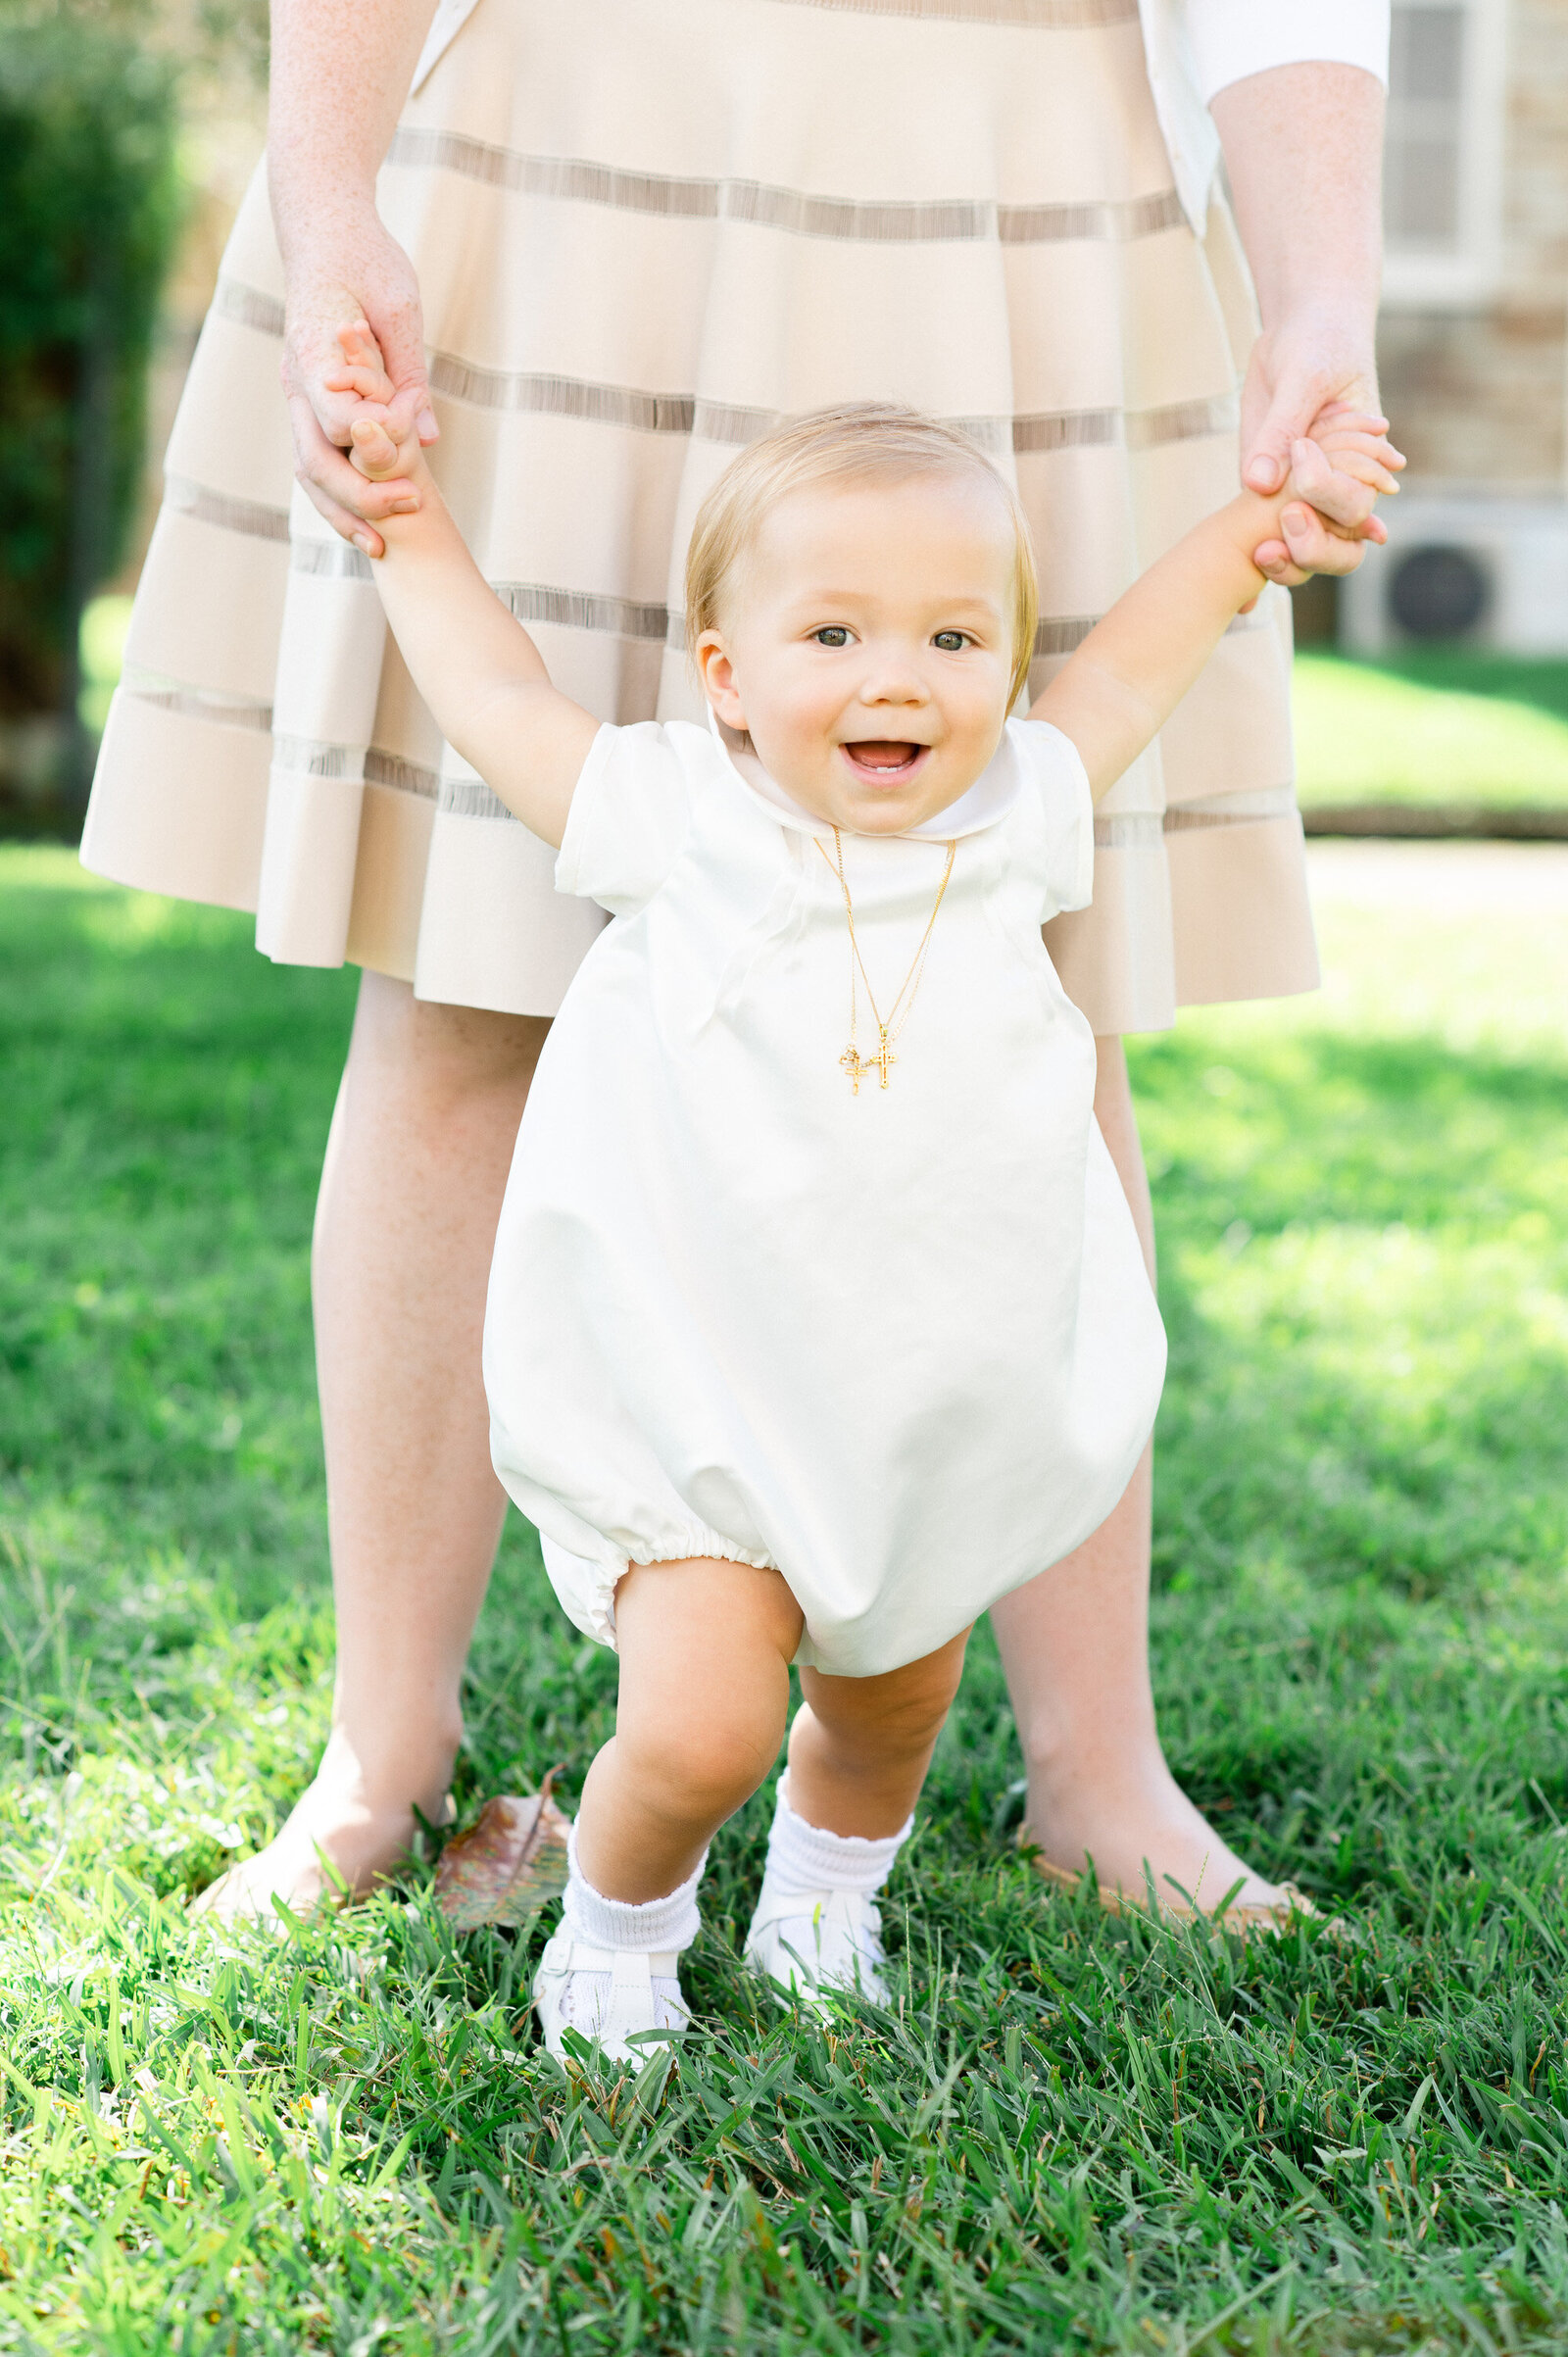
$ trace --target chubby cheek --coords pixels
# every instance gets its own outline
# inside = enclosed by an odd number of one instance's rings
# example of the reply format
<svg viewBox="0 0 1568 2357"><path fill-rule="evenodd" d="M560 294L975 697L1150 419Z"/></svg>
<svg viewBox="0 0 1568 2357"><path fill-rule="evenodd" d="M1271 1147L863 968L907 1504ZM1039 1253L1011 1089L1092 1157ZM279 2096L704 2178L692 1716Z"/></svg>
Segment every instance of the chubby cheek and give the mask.
<svg viewBox="0 0 1568 2357"><path fill-rule="evenodd" d="M1007 714L999 700L978 698L949 709L946 715L950 753L961 759L965 765L983 767L998 744Z"/></svg>
<svg viewBox="0 0 1568 2357"><path fill-rule="evenodd" d="M841 699L806 693L769 701L765 712L759 715L760 722L776 744L788 747L795 759L828 759L834 751L842 710Z"/></svg>

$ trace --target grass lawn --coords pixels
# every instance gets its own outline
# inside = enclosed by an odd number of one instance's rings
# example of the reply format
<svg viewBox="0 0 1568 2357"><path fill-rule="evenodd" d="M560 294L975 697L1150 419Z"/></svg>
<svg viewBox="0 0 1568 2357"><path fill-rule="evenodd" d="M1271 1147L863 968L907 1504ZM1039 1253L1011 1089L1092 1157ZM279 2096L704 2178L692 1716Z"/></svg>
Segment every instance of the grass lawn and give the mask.
<svg viewBox="0 0 1568 2357"><path fill-rule="evenodd" d="M1568 663L1535 663L1444 650L1416 651L1386 663L1359 663L1309 650L1298 655L1293 679L1299 797L1304 808L1372 804L1568 809Z"/></svg>
<svg viewBox="0 0 1568 2357"><path fill-rule="evenodd" d="M351 977L269 967L239 918L130 897L84 879L64 853L1 851L0 1596L6 1667L0 1824L0 2350L34 2353L427 2352L1035 2351L1560 2352L1568 2340L1568 949L1560 909L1475 910L1461 870L1451 911L1341 905L1327 927L1331 989L1287 1008L1198 1015L1136 1052L1174 1354L1161 1430L1154 1650L1174 1764L1241 1847L1344 1918L1256 1946L1103 1919L1087 1900L1047 1899L1009 1848L1017 1752L984 1634L892 1896L897 2010L851 2012L829 2033L773 2012L736 1961L768 1814L760 1798L719 1838L688 1986L702 2020L673 2076L600 2087L567 2082L533 2046L524 2001L536 1938L446 1936L423 1870L354 1915L281 1939L192 1930L181 1904L237 1844L262 1838L304 1781L326 1723L330 1642L306 1287L311 1200L352 1000ZM613 1663L564 1625L514 1521L474 1659L459 1804L583 1768L610 1722Z"/></svg>

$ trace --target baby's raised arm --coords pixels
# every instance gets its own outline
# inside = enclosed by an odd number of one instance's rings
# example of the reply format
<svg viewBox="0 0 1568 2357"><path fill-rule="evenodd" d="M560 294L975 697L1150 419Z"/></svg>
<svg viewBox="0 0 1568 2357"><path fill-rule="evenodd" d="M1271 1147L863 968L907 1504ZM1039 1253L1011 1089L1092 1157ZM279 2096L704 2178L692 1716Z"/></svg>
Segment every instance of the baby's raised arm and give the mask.
<svg viewBox="0 0 1568 2357"><path fill-rule="evenodd" d="M1386 420L1342 412L1326 415L1308 444L1298 446L1296 472L1281 493L1268 497L1246 491L1194 529L1153 565L1104 615L1031 709L1030 717L1054 723L1072 740L1084 761L1097 803L1149 744L1198 676L1231 620L1267 586L1252 558L1260 544L1286 536L1281 517L1309 488L1318 454L1381 493L1397 491L1396 472L1405 463L1386 440Z"/></svg>
<svg viewBox="0 0 1568 2357"><path fill-rule="evenodd" d="M354 421L352 459L371 480L408 476L419 500L417 511L388 516L380 526L386 553L371 565L387 617L412 675L444 737L532 832L556 847L562 842L573 789L600 723L551 684L543 660L527 633L501 604L477 568L430 475L414 427L376 410ZM364 327L344 331L345 366L336 389L354 390L374 405L392 397L373 339Z"/></svg>

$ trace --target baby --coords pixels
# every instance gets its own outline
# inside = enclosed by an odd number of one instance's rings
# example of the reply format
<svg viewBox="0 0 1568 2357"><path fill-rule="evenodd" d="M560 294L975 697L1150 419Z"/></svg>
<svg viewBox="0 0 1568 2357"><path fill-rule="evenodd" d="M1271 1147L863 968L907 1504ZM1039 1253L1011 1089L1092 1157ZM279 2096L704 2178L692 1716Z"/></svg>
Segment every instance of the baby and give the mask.
<svg viewBox="0 0 1568 2357"><path fill-rule="evenodd" d="M1091 898L1094 806L1160 728L1233 619L1265 586L1252 553L1291 530L1293 497L1327 459L1378 491L1396 488L1383 420L1337 412L1299 451L1296 491L1239 497L1166 554L1102 619L1020 721L1037 623L1033 558L1014 493L961 433L894 405L850 407L788 423L743 452L708 496L690 544L686 623L710 724L605 726L552 686L537 649L484 583L398 414L366 329L346 333L343 384L364 396L355 460L374 479L410 482L374 575L405 659L448 742L533 833L559 849L558 889L596 900L612 917L575 977L539 1063L501 1218L486 1319L485 1367L498 1473L542 1535L547 1572L573 1622L619 1652L617 1730L586 1776L561 1927L544 1951L534 1996L550 2050L571 2030L631 2063L687 2021L678 1979L710 1839L769 1773L786 1727L792 1662L803 1684L747 1959L810 2003L845 1984L881 1997L878 1895L903 1841L979 1613L1079 1545L1119 1499L1151 1431L1163 1376L1164 1337L1128 1207L1093 1117L1094 1042L1042 946L1042 921Z"/></svg>

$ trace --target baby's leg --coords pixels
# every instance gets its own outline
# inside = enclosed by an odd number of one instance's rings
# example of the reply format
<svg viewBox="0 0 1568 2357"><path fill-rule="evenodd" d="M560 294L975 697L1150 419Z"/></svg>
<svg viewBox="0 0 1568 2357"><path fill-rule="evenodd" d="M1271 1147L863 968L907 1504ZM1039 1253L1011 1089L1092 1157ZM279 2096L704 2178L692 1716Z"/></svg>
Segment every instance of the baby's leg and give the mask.
<svg viewBox="0 0 1568 2357"><path fill-rule="evenodd" d="M697 1934L697 1885L711 1834L757 1790L776 1756L787 1718L790 1662L802 1632L802 1613L777 1573L707 1559L634 1567L616 1588L615 1616L620 1672L616 1732L590 1768L572 1840L563 1928L546 1947L534 1990L548 2047L561 2055L567 2028L600 2041L607 2057L635 2063L644 2058L638 2036L679 2030L686 2017L675 1971L678 1955Z"/></svg>
<svg viewBox="0 0 1568 2357"><path fill-rule="evenodd" d="M753 1967L815 2004L835 1987L856 1986L872 1998L886 2000L880 1974L883 1956L876 1899L911 1828L913 1806L961 1672L967 1631L939 1651L881 1678L850 1679L803 1671L807 1703L794 1720L788 1776L780 1785L762 1889L745 1948Z"/></svg>
<svg viewBox="0 0 1568 2357"><path fill-rule="evenodd" d="M632 1567L615 1592L615 1621L620 1672L615 1735L595 1759L585 1784L577 1823L578 1852L585 1875L600 1891L620 1901L645 1902L666 1893L691 1874L712 1835L760 1786L776 1756L788 1717L789 1666L803 1629L800 1609L779 1574L713 1559Z"/></svg>
<svg viewBox="0 0 1568 2357"><path fill-rule="evenodd" d="M792 1805L812 1825L845 1836L877 1839L893 1835L909 1817L960 1679L968 1630L937 1651L881 1677L855 1679L803 1670L802 1683L806 1705L795 1718L789 1748L789 1781Z"/></svg>

